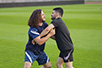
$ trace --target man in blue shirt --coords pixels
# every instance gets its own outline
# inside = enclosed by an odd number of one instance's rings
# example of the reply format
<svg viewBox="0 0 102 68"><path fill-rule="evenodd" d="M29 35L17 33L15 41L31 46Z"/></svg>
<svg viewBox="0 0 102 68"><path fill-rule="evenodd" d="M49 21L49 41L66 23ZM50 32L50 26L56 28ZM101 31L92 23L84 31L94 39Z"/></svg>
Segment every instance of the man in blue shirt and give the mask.
<svg viewBox="0 0 102 68"><path fill-rule="evenodd" d="M30 68L32 63L36 60L39 64L40 65L44 65L40 68L51 68L51 64L48 57L44 51L45 43L49 38L55 34L55 31L53 30L50 31L48 35L41 37L40 34L48 25L47 24L45 21L45 16L42 10L40 9L38 9L34 11L30 17L28 24L30 27L28 32L29 38L28 42L26 46L25 53L25 63L24 68ZM32 40L33 40L37 43L33 44L32 44Z"/></svg>

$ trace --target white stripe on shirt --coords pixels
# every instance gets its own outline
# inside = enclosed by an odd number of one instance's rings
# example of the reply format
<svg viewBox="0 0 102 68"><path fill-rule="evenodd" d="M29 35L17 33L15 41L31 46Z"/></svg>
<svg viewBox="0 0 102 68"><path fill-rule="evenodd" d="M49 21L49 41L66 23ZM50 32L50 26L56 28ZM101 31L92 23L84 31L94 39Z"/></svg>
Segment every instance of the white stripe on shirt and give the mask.
<svg viewBox="0 0 102 68"><path fill-rule="evenodd" d="M31 33L39 35L39 33L35 31L31 30Z"/></svg>

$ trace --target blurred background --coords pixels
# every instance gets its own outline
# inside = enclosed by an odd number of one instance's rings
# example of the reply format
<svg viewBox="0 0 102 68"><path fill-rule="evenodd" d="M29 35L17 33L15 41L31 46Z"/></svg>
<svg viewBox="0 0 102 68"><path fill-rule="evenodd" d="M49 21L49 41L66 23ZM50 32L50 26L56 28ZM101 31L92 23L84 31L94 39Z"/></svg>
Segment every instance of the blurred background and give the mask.
<svg viewBox="0 0 102 68"><path fill-rule="evenodd" d="M25 48L28 41L28 34L29 26L27 25L28 23L29 18L33 11L37 9L42 9L45 15L46 21L49 25L51 22L51 17L52 9L56 7L62 7L64 11L64 14L62 18L65 23L69 29L70 35L74 44L74 49L73 58L74 56L73 66L76 68L102 68L102 61L101 63L102 57L102 0L0 0L0 68L23 68L24 64ZM58 51L57 45L55 41L51 39L50 39L46 42L45 51L48 56L49 56L52 66L52 68L56 68L56 64L59 54L59 49ZM41 66L40 67L36 61L35 61L32 66L31 68L40 68ZM63 65L63 68L65 68L65 65Z"/></svg>
<svg viewBox="0 0 102 68"><path fill-rule="evenodd" d="M60 5L73 4L80 4L84 3L84 0L0 0L0 7L17 7L30 6L37 6L50 5Z"/></svg>

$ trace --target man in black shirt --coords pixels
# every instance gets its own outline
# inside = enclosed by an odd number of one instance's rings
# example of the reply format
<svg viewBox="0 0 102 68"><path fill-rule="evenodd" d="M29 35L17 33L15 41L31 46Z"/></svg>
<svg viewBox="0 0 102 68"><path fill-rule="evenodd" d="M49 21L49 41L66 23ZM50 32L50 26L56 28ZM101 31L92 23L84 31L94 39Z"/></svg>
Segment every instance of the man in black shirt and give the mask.
<svg viewBox="0 0 102 68"><path fill-rule="evenodd" d="M57 61L57 64L56 64L58 68L63 68L63 63L65 63L66 67L67 68L73 68L72 61L73 63L73 55L72 54L74 49L72 41L70 37L70 34L68 29L64 22L63 22L61 18L62 18L63 14L63 9L59 7L60 8L54 8L52 14L51 13L52 19L53 20L49 26L45 28L45 31L44 29L40 35L41 36L46 35L50 30L55 28L55 32L56 32L55 36L52 37L56 40L56 42L58 47L60 51L59 57Z"/></svg>

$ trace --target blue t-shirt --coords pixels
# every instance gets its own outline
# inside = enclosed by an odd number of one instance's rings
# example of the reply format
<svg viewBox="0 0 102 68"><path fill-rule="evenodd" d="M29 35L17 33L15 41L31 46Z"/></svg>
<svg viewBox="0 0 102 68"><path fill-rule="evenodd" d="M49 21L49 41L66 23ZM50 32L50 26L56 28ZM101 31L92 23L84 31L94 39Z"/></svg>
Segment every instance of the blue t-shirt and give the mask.
<svg viewBox="0 0 102 68"><path fill-rule="evenodd" d="M28 51L32 51L34 54L38 55L42 53L44 49L45 45L45 43L41 45L36 44L34 45L32 44L32 40L39 36L40 34L48 25L46 22L43 22L43 25L35 28L34 27L30 27L28 32L29 38L28 43L27 43L25 51L30 50Z"/></svg>

